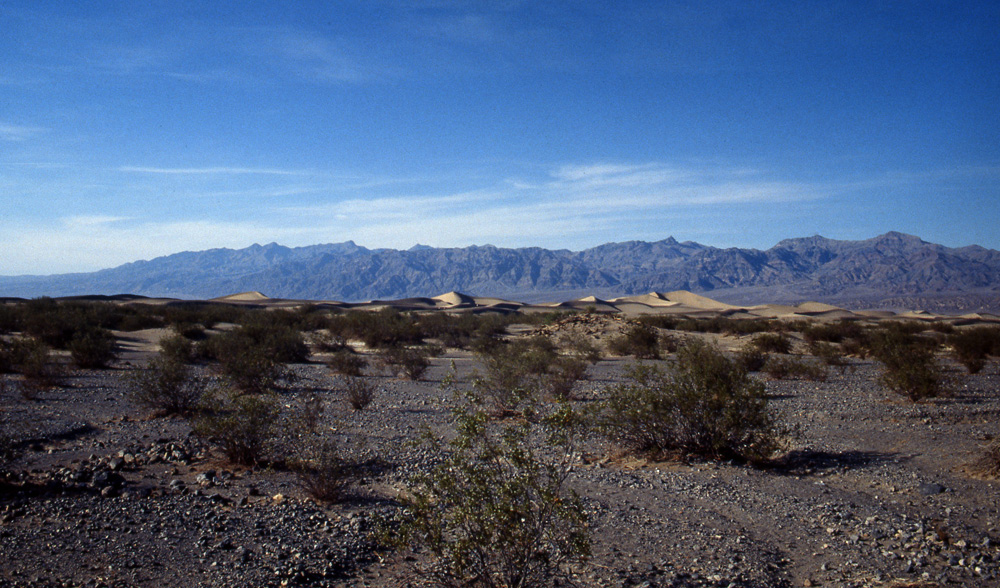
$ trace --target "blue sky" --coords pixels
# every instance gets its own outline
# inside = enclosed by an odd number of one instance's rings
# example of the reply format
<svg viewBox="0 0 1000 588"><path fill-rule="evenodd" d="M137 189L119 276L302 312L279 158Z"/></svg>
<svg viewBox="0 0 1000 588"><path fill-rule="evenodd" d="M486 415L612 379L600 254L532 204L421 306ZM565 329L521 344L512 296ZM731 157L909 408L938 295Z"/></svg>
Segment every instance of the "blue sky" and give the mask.
<svg viewBox="0 0 1000 588"><path fill-rule="evenodd" d="M0 5L0 275L88 271L181 251L273 242L291 246L352 240L369 247L497 245L581 249L609 241L679 239L711 245L768 248L783 238L815 235L859 240L895 229L950 246L974 244L1000 249L1000 6L994 1L595 2L399 0L299 2L73 2L8 0Z"/></svg>

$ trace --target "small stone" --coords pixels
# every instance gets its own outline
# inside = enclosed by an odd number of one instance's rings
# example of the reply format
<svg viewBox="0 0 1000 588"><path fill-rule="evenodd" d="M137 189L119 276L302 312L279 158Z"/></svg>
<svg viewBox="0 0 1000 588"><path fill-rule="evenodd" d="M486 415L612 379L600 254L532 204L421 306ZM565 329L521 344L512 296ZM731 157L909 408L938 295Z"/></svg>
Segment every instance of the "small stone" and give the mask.
<svg viewBox="0 0 1000 588"><path fill-rule="evenodd" d="M946 488L940 484L934 483L924 483L919 486L918 489L921 495L927 496L939 494L945 492Z"/></svg>

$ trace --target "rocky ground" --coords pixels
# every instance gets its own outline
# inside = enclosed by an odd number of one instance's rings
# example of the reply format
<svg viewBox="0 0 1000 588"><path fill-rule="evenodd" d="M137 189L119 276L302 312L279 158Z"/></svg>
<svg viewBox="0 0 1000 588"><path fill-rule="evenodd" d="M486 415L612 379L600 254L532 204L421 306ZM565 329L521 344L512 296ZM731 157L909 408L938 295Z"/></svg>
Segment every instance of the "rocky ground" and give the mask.
<svg viewBox="0 0 1000 588"><path fill-rule="evenodd" d="M148 352L128 351L111 370L73 372L60 386L23 400L15 376L4 376L3 417L21 444L21 455L7 467L11 484L0 495L0 584L12 586L415 586L409 555L380 552L369 538L376 518L400 508L396 498L411 474L430 463L429 449L411 443L425 428L448 429L452 397L440 387L453 362L462 380L474 366L470 354L453 351L437 359L421 382L375 377L380 389L373 403L362 411L350 410L324 364L295 365L298 381L281 395L291 415L307 393L316 392L327 401L321 426L355 459L366 464L366 475L341 503L326 505L310 500L291 473L280 468L235 468L191 433L187 420L153 416L128 400L125 374L148 359ZM969 377L952 365L952 396L920 404L899 401L877 384L877 365L855 359L846 371L831 371L828 381L767 381L775 406L800 432L787 456L766 469L727 463L657 463L617 456L596 442L587 447L570 481L584 498L593 534L593 556L573 580L581 586L771 587L794 586L1000 586L1000 482L975 478L966 465L1000 432L1000 366L991 362L982 373ZM600 398L603 386L620 379L627 360L609 358L592 367L579 393L587 401Z"/></svg>

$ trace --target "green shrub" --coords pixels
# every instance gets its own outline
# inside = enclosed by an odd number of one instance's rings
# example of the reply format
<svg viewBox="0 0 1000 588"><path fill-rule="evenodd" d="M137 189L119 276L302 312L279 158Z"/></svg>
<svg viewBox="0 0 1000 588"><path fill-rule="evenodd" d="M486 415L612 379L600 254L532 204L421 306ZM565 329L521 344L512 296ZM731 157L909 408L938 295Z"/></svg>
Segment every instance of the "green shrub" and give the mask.
<svg viewBox="0 0 1000 588"><path fill-rule="evenodd" d="M343 459L335 443L329 440L314 441L293 466L300 487L311 497L321 502L332 503L341 501L344 497L345 491L355 477L354 469Z"/></svg>
<svg viewBox="0 0 1000 588"><path fill-rule="evenodd" d="M25 380L22 384L22 394L27 399L33 398L38 391L58 385L63 374L58 364L52 361L50 348L40 340L32 337L16 339L9 343L9 357L13 371L22 374Z"/></svg>
<svg viewBox="0 0 1000 588"><path fill-rule="evenodd" d="M89 369L97 369L106 368L116 357L116 340L109 330L97 327L79 331L74 336L68 346L74 363L80 368Z"/></svg>
<svg viewBox="0 0 1000 588"><path fill-rule="evenodd" d="M327 363L328 368L335 373L347 376L361 376L368 363L364 357L356 353L348 347L346 347L337 351L333 352Z"/></svg>
<svg viewBox="0 0 1000 588"><path fill-rule="evenodd" d="M762 369L769 377L780 380L789 378L798 379L805 379L815 381L826 381L827 373L824 365L807 361L801 358L793 357L770 356Z"/></svg>
<svg viewBox="0 0 1000 588"><path fill-rule="evenodd" d="M164 338L159 342L160 352L162 356L181 363L189 363L195 359L195 351L194 346L190 339L178 333L175 334Z"/></svg>
<svg viewBox="0 0 1000 588"><path fill-rule="evenodd" d="M149 362L145 369L137 369L129 372L129 387L131 399L139 405L168 414L190 415L197 407L203 395L203 388L192 376L191 369L184 363L171 356L160 354Z"/></svg>
<svg viewBox="0 0 1000 588"><path fill-rule="evenodd" d="M419 380L429 367L430 361L427 352L421 349L400 347L390 347L381 350L378 354L378 362L395 376L404 376L411 380Z"/></svg>
<svg viewBox="0 0 1000 588"><path fill-rule="evenodd" d="M273 391L284 381L293 377L289 371L268 346L257 343L243 335L234 335L229 333L210 338L197 347L201 356L217 359L223 376L237 389L250 394L261 394Z"/></svg>
<svg viewBox="0 0 1000 588"><path fill-rule="evenodd" d="M638 359L658 359L660 355L660 337L654 328L641 324L631 326L624 334L609 339L608 350L615 355L624 356L632 356Z"/></svg>
<svg viewBox="0 0 1000 588"><path fill-rule="evenodd" d="M769 355L758 347L751 345L746 345L736 356L736 364L742 369L747 372L754 372L761 371L764 367L769 359Z"/></svg>
<svg viewBox="0 0 1000 588"><path fill-rule="evenodd" d="M547 373L542 379L542 387L549 396L557 400L568 400L575 399L573 392L576 383L586 377L587 363L583 360L571 357L559 357L552 365Z"/></svg>
<svg viewBox="0 0 1000 588"><path fill-rule="evenodd" d="M589 536L584 508L578 496L566 488L570 455L566 433L556 432L548 437L550 446L561 450L555 463L543 461L529 443L530 426L524 422L498 431L490 430L488 415L479 411L464 411L458 417L458 437L448 443L433 438L430 442L443 459L429 474L415 476L412 494L397 531L383 533L392 545L426 554L430 560L417 569L418 574L441 586L539 587L556 585L556 579L568 579L569 566L584 561L589 555Z"/></svg>
<svg viewBox="0 0 1000 588"><path fill-rule="evenodd" d="M933 346L926 341L913 335L904 328L894 328L879 331L872 338L872 353L883 366L883 373L880 379L881 383L889 389L906 397L912 401L917 401L938 396L942 393L940 368L935 359Z"/></svg>
<svg viewBox="0 0 1000 588"><path fill-rule="evenodd" d="M715 458L737 458L754 461L767 458L782 447L782 436L788 432L769 409L764 385L748 376L747 372L729 360L716 347L695 340L679 350L676 362L665 371L655 366L633 366L627 374L628 382L608 388L608 397L599 408L598 429L611 441L630 451L651 453L655 455L669 453Z"/></svg>
<svg viewBox="0 0 1000 588"><path fill-rule="evenodd" d="M360 377L346 376L338 379L339 387L342 387L348 404L355 410L363 410L373 401L376 389L376 386L370 381Z"/></svg>
<svg viewBox="0 0 1000 588"><path fill-rule="evenodd" d="M970 329L958 331L949 336L947 341L952 347L956 359L965 366L970 374L978 373L985 366L988 356L1000 347L1000 329L988 327L979 327Z"/></svg>
<svg viewBox="0 0 1000 588"><path fill-rule="evenodd" d="M785 335L777 333L764 333L754 336L750 344L763 352L771 353L788 354L791 350L791 342Z"/></svg>
<svg viewBox="0 0 1000 588"><path fill-rule="evenodd" d="M818 358L826 365L831 366L844 367L848 365L843 352L840 347L831 343L820 341L814 341L809 344L809 353Z"/></svg>
<svg viewBox="0 0 1000 588"><path fill-rule="evenodd" d="M224 392L216 391L203 404L203 410L193 424L193 430L200 436L218 444L230 462L241 465L253 466L264 460L266 453L275 439L275 429L279 413L279 401L271 394L242 394L234 391Z"/></svg>

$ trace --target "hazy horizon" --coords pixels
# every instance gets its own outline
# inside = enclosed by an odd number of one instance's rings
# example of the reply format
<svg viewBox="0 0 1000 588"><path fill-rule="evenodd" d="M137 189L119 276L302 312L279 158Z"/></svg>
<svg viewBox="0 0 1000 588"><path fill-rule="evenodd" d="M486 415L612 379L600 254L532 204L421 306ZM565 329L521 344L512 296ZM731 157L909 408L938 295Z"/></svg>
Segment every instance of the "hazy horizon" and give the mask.
<svg viewBox="0 0 1000 588"><path fill-rule="evenodd" d="M783 239L816 235L858 241L896 230L953 248L973 244L1000 250L1000 6L990 2L912 2L877 6L861 2L706 3L693 5L644 1L627 3L403 2L359 1L259 3L251 12L187 1L131 4L12 1L0 6L0 97L0 276L90 272L180 252L275 242L291 247L352 240L368 248L495 246L581 250L608 242L676 240L766 250Z"/></svg>

